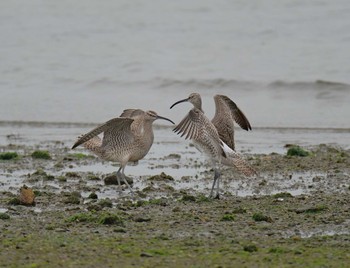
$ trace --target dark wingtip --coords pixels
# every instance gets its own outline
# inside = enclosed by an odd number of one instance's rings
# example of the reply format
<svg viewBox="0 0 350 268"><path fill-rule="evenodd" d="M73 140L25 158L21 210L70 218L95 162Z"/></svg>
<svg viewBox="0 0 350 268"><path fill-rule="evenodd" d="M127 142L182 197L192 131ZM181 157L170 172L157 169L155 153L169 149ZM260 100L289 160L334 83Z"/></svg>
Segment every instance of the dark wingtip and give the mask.
<svg viewBox="0 0 350 268"><path fill-rule="evenodd" d="M79 141L77 142L73 145L71 149L74 149L80 145L81 143Z"/></svg>

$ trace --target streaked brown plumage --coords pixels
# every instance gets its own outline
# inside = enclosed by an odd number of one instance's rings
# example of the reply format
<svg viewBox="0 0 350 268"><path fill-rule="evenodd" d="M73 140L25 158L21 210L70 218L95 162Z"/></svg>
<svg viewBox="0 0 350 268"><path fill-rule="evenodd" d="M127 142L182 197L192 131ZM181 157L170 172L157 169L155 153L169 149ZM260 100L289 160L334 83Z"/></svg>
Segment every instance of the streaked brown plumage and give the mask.
<svg viewBox="0 0 350 268"><path fill-rule="evenodd" d="M248 120L244 114L232 100L226 96L222 95L215 95L214 98L216 109L215 114L211 122L213 123L219 133L220 139L224 142L233 150L235 149L234 136L234 121L243 129L248 131L252 129L250 124Z"/></svg>
<svg viewBox="0 0 350 268"><path fill-rule="evenodd" d="M219 167L222 164L235 167L246 176L252 176L257 174L255 170L243 159L234 150L235 146L234 141L234 120L244 129L251 130L251 126L248 120L243 113L232 100L225 96L217 94L214 98L216 106L216 112L212 122L203 114L201 98L198 93L192 93L187 99L181 100L173 104L170 108L182 102L188 102L192 103L194 107L180 123L174 128L174 132L183 136L187 139L191 139L197 149L209 157L213 165L215 174L210 196L213 197L213 191L216 183L217 187L216 197L219 197L219 180L220 176Z"/></svg>
<svg viewBox="0 0 350 268"><path fill-rule="evenodd" d="M132 190L125 178L124 169L128 162L136 162L141 159L144 158L152 146L154 137L153 133L152 124L156 119L163 119L169 121L174 124L174 122L167 118L159 116L153 111L145 111L138 109L127 109L117 118L112 119L101 125L84 135L78 138L77 142L73 145L72 149L73 149L82 144L87 149L94 153L102 159L120 163L120 167L117 174L118 183L120 187L120 179L121 177L132 193ZM103 140L97 135L103 133Z"/></svg>

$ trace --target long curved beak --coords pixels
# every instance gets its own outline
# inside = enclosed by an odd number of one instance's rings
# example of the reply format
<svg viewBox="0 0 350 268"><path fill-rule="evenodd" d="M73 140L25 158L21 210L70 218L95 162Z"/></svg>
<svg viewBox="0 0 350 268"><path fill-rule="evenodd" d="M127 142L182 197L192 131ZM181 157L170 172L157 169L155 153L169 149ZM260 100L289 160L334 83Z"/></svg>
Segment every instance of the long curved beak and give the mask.
<svg viewBox="0 0 350 268"><path fill-rule="evenodd" d="M157 118L157 119L161 119L166 120L172 123L172 124L176 124L171 120L169 119L158 115Z"/></svg>
<svg viewBox="0 0 350 268"><path fill-rule="evenodd" d="M176 105L183 102L187 102L188 100L188 98L175 102L172 106L171 104L170 110L171 109Z"/></svg>

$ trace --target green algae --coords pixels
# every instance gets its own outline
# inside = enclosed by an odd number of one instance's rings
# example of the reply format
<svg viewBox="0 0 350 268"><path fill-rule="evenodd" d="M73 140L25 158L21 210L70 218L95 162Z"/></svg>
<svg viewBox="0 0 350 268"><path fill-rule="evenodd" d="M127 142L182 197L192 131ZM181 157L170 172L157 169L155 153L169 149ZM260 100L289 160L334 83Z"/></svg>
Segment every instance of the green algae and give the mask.
<svg viewBox="0 0 350 268"><path fill-rule="evenodd" d="M329 208L325 205L319 205L314 207L300 208L295 210L295 212L299 214L301 213L305 213L310 214L319 213L327 210Z"/></svg>
<svg viewBox="0 0 350 268"><path fill-rule="evenodd" d="M71 193L66 193L64 194L66 197L64 201L62 201L66 204L80 204L81 198L81 194L78 192L73 192Z"/></svg>
<svg viewBox="0 0 350 268"><path fill-rule="evenodd" d="M162 174L152 176L148 178L148 180L153 181L174 181L174 178L172 176L168 175L163 172L160 173Z"/></svg>
<svg viewBox="0 0 350 268"><path fill-rule="evenodd" d="M108 212L101 212L97 213L87 212L88 213L83 212L82 213L78 213L71 216L66 219L66 222L71 223L91 223L105 225L113 225L124 226L124 220L120 215Z"/></svg>
<svg viewBox="0 0 350 268"><path fill-rule="evenodd" d="M278 198L288 198L293 197L293 195L287 192L279 192L281 193L274 194L273 197L277 199Z"/></svg>
<svg viewBox="0 0 350 268"><path fill-rule="evenodd" d="M14 206L22 204L21 203L18 197L14 197L12 198L9 200L8 200L7 204L10 205L14 205Z"/></svg>
<svg viewBox="0 0 350 268"><path fill-rule="evenodd" d="M106 207L107 207L111 208L113 205L112 201L110 199L106 198L107 199L103 199L99 200L98 205L103 208Z"/></svg>
<svg viewBox="0 0 350 268"><path fill-rule="evenodd" d="M10 215L9 215L6 213L0 213L0 220L6 220L10 219Z"/></svg>
<svg viewBox="0 0 350 268"><path fill-rule="evenodd" d="M158 206L166 206L168 201L167 200L166 198L153 198L155 199L143 200L139 200L134 204L131 205L137 207L153 205Z"/></svg>
<svg viewBox="0 0 350 268"><path fill-rule="evenodd" d="M89 194L88 198L91 199L98 199L98 195L94 192L93 192Z"/></svg>
<svg viewBox="0 0 350 268"><path fill-rule="evenodd" d="M0 160L11 160L16 159L20 156L15 152L2 152L4 153L0 153Z"/></svg>
<svg viewBox="0 0 350 268"><path fill-rule="evenodd" d="M232 214L226 214L222 216L221 221L234 221L235 220L235 216Z"/></svg>
<svg viewBox="0 0 350 268"><path fill-rule="evenodd" d="M113 225L124 226L124 219L120 216L116 214L109 213L107 212L108 213L103 213L98 216L97 224L109 225Z"/></svg>
<svg viewBox="0 0 350 268"><path fill-rule="evenodd" d="M81 159L94 158L93 156L82 153L74 153L72 154L68 154L68 157L71 157L77 159Z"/></svg>
<svg viewBox="0 0 350 268"><path fill-rule="evenodd" d="M304 149L299 146L295 145L294 145L290 147L287 152L287 156L297 156L304 157L309 156L310 153Z"/></svg>
<svg viewBox="0 0 350 268"><path fill-rule="evenodd" d="M31 154L32 158L37 159L43 159L47 160L51 159L51 156L49 152L47 151L42 150L39 150L35 151Z"/></svg>
<svg viewBox="0 0 350 268"><path fill-rule="evenodd" d="M188 193L184 191L180 191L180 192L182 195L180 199L181 201L188 202L205 203L209 203L213 201L213 200L214 199L210 198L202 193L196 194L198 195L193 195Z"/></svg>
<svg viewBox="0 0 350 268"><path fill-rule="evenodd" d="M247 245L243 246L243 250L247 252L252 252L250 253L258 251L258 247L255 245L249 244L251 245Z"/></svg>
<svg viewBox="0 0 350 268"><path fill-rule="evenodd" d="M196 201L196 197L192 195L188 194L185 193L182 197L181 200L185 202L194 202Z"/></svg>
<svg viewBox="0 0 350 268"><path fill-rule="evenodd" d="M272 222L272 221L271 217L265 215L261 213L254 213L252 217L254 221L260 222L261 221Z"/></svg>

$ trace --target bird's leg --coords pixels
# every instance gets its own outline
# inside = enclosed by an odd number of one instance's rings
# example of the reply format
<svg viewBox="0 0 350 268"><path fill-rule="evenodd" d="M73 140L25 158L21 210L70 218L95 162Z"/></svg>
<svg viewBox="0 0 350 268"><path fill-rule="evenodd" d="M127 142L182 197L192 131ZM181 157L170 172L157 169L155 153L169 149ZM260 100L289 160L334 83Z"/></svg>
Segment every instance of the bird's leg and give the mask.
<svg viewBox="0 0 350 268"><path fill-rule="evenodd" d="M220 187L219 187L221 175L219 171L216 170L215 172L215 176L217 176L217 189L215 198L218 199L220 198L219 191L220 193Z"/></svg>
<svg viewBox="0 0 350 268"><path fill-rule="evenodd" d="M216 179L214 175L214 179L211 190L209 197L209 198L213 198L213 193L216 182Z"/></svg>
<svg viewBox="0 0 350 268"><path fill-rule="evenodd" d="M121 171L122 177L123 179L125 184L126 184L130 191L133 196L134 193L131 187L127 181L124 173L125 166L122 167L122 173Z"/></svg>
<svg viewBox="0 0 350 268"><path fill-rule="evenodd" d="M220 174L219 170L215 169L214 170L214 179L210 195L208 196L211 198L219 198L219 182ZM218 181L217 186L217 191L216 196L213 195L214 189L216 182L217 181Z"/></svg>
<svg viewBox="0 0 350 268"><path fill-rule="evenodd" d="M122 189L121 188L121 184L120 179L122 176L121 172L122 168L123 167L120 167L117 172L116 174L117 178L118 186L118 190L120 193Z"/></svg>

